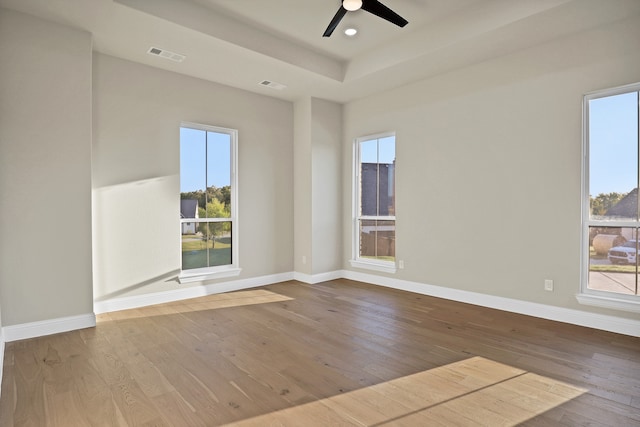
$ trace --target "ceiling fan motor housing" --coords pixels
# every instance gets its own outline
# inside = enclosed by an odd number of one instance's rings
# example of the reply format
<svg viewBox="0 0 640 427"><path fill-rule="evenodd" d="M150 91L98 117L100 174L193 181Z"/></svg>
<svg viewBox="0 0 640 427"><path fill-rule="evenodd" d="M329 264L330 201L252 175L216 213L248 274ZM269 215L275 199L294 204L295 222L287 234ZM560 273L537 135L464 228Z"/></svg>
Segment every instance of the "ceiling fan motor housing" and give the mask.
<svg viewBox="0 0 640 427"><path fill-rule="evenodd" d="M338 10L325 31L322 37L329 37L333 32L348 11L356 11L361 9L366 11L390 22L400 27L403 27L409 22L377 0L343 0L341 6Z"/></svg>

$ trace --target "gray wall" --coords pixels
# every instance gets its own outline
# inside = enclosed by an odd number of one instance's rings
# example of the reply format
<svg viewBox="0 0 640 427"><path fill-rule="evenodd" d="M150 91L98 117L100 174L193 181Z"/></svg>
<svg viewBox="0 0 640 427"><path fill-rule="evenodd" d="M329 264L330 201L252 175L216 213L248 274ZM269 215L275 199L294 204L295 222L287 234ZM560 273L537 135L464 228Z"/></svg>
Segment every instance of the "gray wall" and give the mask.
<svg viewBox="0 0 640 427"><path fill-rule="evenodd" d="M0 8L0 136L0 292L2 299L2 326L7 326L55 318L92 313L91 226L91 34Z"/></svg>
<svg viewBox="0 0 640 427"><path fill-rule="evenodd" d="M309 276L340 270L343 256L341 243L342 181L342 105L315 98L307 97L296 102L294 106L295 115L294 126L295 143L294 148L294 265L295 271Z"/></svg>
<svg viewBox="0 0 640 427"><path fill-rule="evenodd" d="M342 130L342 106L332 102L314 98L311 105L312 123L312 146L311 150L312 168L312 186L311 190L313 239L312 247L313 257L312 274L320 274L340 270L343 262L343 256L341 243L342 235L341 215L342 209L342 159L341 150L342 142L341 138Z"/></svg>
<svg viewBox="0 0 640 427"><path fill-rule="evenodd" d="M396 131L397 173L396 177L397 257L406 264L394 277L421 283L581 310L594 311L638 319L640 314L601 310L579 305L576 300L580 282L581 184L581 127L582 95L588 92L638 81L640 66L640 23L637 18L575 35L442 75L346 105L344 114L345 144L343 151L345 177L352 172L351 141L358 136L387 131ZM345 208L343 249L347 254L351 247L351 211ZM351 183L345 178L343 185L346 208L352 194ZM555 292L543 291L544 279L555 279Z"/></svg>
<svg viewBox="0 0 640 427"><path fill-rule="evenodd" d="M293 104L95 53L93 91L94 98L93 143L94 287L97 300L201 285L197 283L178 285L175 278L180 267L179 194L179 129L181 121L239 129L239 239L241 279L293 271Z"/></svg>
<svg viewBox="0 0 640 427"><path fill-rule="evenodd" d="M308 97L297 101L294 105L294 133L295 137L293 165L294 175L294 271L308 275L312 274L313 243L312 216L312 161L311 157L312 149L312 99Z"/></svg>

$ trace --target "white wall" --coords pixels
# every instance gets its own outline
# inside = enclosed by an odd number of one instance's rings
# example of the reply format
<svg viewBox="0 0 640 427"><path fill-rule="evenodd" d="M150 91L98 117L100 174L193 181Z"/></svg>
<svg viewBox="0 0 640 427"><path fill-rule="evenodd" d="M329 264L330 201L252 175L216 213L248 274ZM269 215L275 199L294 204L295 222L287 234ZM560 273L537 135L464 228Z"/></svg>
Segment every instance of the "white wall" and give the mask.
<svg viewBox="0 0 640 427"><path fill-rule="evenodd" d="M341 232L342 189L341 185L342 171L341 135L342 131L342 105L315 98L307 97L297 101L294 106L294 133L295 137L294 148L294 272L303 274L299 279L309 281L315 281L314 275L339 271L342 263Z"/></svg>
<svg viewBox="0 0 640 427"><path fill-rule="evenodd" d="M293 160L294 184L294 267L296 272L308 275L312 274L313 241L312 218L312 160L311 156L312 150L312 100L309 96L294 103L294 156Z"/></svg>
<svg viewBox="0 0 640 427"><path fill-rule="evenodd" d="M293 107L290 103L161 70L100 54L94 54L93 174L94 290L97 300L150 293L202 284L178 285L176 278L180 264L179 193L179 129L181 121L239 129L239 238L241 279L293 271Z"/></svg>
<svg viewBox="0 0 640 427"><path fill-rule="evenodd" d="M397 132L397 258L405 261L406 268L393 276L399 279L574 309L598 312L638 319L638 314L601 310L579 305L575 298L580 282L581 184L581 95L590 91L639 81L640 59L640 23L637 18L572 36L351 103L345 106L344 122L346 143L343 149L345 177L352 173L351 141L358 136L393 130ZM344 225L343 249L347 254L351 244L350 180L344 179ZM546 278L555 280L555 292L544 292L543 283Z"/></svg>
<svg viewBox="0 0 640 427"><path fill-rule="evenodd" d="M0 134L0 288L2 299L2 327L50 319L93 313L91 255L91 34L0 8Z"/></svg>
<svg viewBox="0 0 640 427"><path fill-rule="evenodd" d="M312 274L316 275L341 269L343 258L341 243L342 237L342 225L341 221L342 203L342 155L341 151L342 139L342 106L332 102L314 98L311 103L312 125L312 144L311 148L312 178L311 196L312 200L312 229L313 236L312 249L313 257Z"/></svg>

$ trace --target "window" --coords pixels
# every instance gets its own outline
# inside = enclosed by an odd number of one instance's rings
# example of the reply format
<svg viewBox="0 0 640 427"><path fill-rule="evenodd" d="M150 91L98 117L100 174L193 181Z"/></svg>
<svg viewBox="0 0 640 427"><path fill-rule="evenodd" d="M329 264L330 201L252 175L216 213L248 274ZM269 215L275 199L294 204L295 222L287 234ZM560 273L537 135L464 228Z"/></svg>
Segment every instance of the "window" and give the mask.
<svg viewBox="0 0 640 427"><path fill-rule="evenodd" d="M584 120L583 207L583 269L582 292L577 298L583 303L640 312L640 235L640 206L638 196L638 189L640 181L639 156L639 99L640 84L602 91L584 96Z"/></svg>
<svg viewBox="0 0 640 427"><path fill-rule="evenodd" d="M183 123L180 129L180 219L181 241L181 282L239 275L237 239L238 234L236 165L237 153L237 130L202 125Z"/></svg>
<svg viewBox="0 0 640 427"><path fill-rule="evenodd" d="M387 272L395 272L395 232L396 228L395 207L395 170L396 166L395 145L395 133L384 134L360 138L356 141L354 149L355 166L354 183L354 229L352 266Z"/></svg>

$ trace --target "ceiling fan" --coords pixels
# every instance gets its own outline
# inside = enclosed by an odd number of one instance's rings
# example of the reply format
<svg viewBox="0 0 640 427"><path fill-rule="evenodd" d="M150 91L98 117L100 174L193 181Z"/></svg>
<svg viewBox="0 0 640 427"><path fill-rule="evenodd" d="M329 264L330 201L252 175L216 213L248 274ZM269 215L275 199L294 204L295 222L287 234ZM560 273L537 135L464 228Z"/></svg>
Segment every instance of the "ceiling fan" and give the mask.
<svg viewBox="0 0 640 427"><path fill-rule="evenodd" d="M409 22L377 0L342 0L342 4L328 26L323 35L323 37L329 37L333 32L347 12L362 9L401 27L403 27Z"/></svg>

